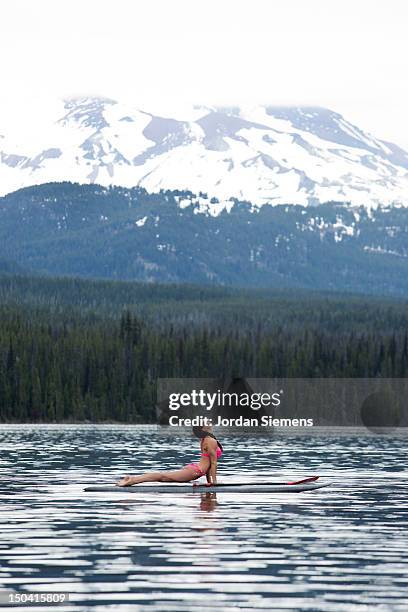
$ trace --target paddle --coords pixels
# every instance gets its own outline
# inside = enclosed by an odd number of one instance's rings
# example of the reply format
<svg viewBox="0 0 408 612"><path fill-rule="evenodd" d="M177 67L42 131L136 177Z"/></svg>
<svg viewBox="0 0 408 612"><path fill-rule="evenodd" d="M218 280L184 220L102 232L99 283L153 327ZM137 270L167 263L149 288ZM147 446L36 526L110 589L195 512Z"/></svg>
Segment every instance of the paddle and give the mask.
<svg viewBox="0 0 408 612"><path fill-rule="evenodd" d="M284 485L295 485L304 484L309 482L313 482L319 479L319 476L313 476L302 479L298 481L290 482L254 482L240 483L221 483L216 485L212 485L202 484L193 483L193 487L211 488L213 487L215 488L219 486L226 487L249 486L254 486L277 485L275 486Z"/></svg>

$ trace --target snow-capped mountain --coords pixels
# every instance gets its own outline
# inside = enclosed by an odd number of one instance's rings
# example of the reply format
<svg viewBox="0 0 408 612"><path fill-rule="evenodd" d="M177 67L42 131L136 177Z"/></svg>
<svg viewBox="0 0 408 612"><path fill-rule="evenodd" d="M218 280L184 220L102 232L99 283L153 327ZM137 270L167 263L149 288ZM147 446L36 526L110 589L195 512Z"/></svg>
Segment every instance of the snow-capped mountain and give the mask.
<svg viewBox="0 0 408 612"><path fill-rule="evenodd" d="M153 193L162 190L189 190L196 194L203 192L213 199L211 205L215 213L233 197L256 204L315 204L329 201L346 202L370 207L380 204L408 205L408 154L396 145L376 139L345 120L340 114L324 108L312 107L287 107L223 108L195 107L174 113L152 113L145 109L137 109L106 98L78 98L61 102L54 115L42 120L33 117L29 120L35 128L31 140L23 131L17 132L0 120L0 194L5 194L26 186L56 181L68 181L130 187L138 185Z"/></svg>

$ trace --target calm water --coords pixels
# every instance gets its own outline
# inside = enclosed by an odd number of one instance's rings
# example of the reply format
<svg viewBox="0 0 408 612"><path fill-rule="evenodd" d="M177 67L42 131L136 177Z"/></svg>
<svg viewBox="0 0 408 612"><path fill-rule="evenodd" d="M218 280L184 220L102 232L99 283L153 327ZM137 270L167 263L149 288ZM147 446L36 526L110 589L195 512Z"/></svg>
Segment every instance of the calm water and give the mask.
<svg viewBox="0 0 408 612"><path fill-rule="evenodd" d="M220 467L220 480L268 478L322 474L335 482L332 487L307 493L291 494L131 494L124 492L107 495L82 492L85 485L110 482L124 473L174 467L198 458L193 438L164 434L147 428L107 426L1 426L0 431L0 589L34 591L70 591L72 601L57 610L161 610L313 610L336 611L408 610L408 517L407 434L371 435L365 432L343 435L225 436L226 451Z"/></svg>

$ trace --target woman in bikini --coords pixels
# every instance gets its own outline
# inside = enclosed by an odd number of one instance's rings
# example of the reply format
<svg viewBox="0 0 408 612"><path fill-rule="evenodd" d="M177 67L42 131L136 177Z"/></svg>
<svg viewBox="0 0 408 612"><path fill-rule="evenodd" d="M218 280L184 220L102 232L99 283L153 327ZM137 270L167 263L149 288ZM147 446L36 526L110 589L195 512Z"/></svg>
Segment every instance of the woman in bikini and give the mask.
<svg viewBox="0 0 408 612"><path fill-rule="evenodd" d="M193 434L200 439L201 456L198 463L191 463L180 469L175 471L167 471L147 473L139 476L126 476L117 482L117 486L125 487L146 482L187 482L195 480L205 475L206 477L208 486L217 484L217 463L223 452L222 446L211 432L211 427L206 427L193 427Z"/></svg>

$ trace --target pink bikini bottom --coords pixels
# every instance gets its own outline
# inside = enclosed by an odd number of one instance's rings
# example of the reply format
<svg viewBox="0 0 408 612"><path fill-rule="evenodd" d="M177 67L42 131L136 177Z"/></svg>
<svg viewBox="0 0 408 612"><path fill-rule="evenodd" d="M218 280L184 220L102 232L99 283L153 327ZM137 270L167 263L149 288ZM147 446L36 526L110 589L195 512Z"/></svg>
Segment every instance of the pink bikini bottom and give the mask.
<svg viewBox="0 0 408 612"><path fill-rule="evenodd" d="M198 477L204 476L207 473L202 471L198 464L194 463L191 463L189 464L184 467L189 468L190 468L194 470Z"/></svg>

